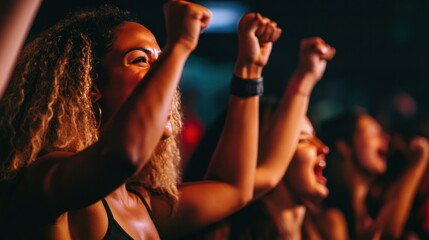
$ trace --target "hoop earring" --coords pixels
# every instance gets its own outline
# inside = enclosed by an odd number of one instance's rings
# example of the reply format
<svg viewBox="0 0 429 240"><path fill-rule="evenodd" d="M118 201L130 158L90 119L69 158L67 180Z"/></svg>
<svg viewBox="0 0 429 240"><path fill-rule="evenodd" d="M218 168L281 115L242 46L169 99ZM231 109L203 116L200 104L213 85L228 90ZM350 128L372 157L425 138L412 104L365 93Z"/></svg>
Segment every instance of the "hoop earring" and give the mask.
<svg viewBox="0 0 429 240"><path fill-rule="evenodd" d="M94 103L93 101L94 116L97 123L97 129L100 129L102 117L102 110L98 102L99 101L95 101ZM94 106L95 104L95 108Z"/></svg>

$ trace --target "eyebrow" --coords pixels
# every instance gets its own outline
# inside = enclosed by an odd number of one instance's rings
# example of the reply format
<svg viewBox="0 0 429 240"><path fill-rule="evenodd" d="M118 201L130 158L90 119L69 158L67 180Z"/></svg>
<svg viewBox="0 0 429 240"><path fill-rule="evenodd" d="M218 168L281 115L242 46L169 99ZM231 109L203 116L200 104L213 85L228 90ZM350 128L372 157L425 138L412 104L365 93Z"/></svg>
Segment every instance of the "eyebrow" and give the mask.
<svg viewBox="0 0 429 240"><path fill-rule="evenodd" d="M130 52L133 51L138 50L150 55L154 54L155 52L147 48L133 48L128 50L122 55L124 56ZM161 52L160 50L159 52Z"/></svg>
<svg viewBox="0 0 429 240"><path fill-rule="evenodd" d="M300 131L300 134L305 135L315 136L315 132L314 131L310 133L305 131Z"/></svg>

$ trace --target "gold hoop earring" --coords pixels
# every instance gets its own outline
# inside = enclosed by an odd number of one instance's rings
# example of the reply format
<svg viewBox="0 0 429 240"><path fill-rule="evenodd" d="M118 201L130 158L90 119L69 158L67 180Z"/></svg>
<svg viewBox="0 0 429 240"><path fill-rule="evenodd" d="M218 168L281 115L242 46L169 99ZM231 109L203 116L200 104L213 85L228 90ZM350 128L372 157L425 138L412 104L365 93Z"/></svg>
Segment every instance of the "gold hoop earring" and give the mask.
<svg viewBox="0 0 429 240"><path fill-rule="evenodd" d="M97 123L97 129L100 129L102 118L102 110L98 102L99 101L94 101L96 102L93 102L94 115L96 123ZM95 108L94 106L95 104Z"/></svg>

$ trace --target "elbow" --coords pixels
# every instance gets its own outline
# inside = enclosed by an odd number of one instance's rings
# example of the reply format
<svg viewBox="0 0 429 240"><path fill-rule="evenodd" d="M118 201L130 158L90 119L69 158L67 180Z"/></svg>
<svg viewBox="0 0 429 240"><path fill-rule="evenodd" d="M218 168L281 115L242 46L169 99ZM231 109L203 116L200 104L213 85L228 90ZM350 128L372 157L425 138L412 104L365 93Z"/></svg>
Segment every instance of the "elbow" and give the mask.
<svg viewBox="0 0 429 240"><path fill-rule="evenodd" d="M242 202L243 206L247 205L249 203L253 200L253 191L243 196Z"/></svg>
<svg viewBox="0 0 429 240"><path fill-rule="evenodd" d="M241 208L245 206L250 203L253 199L253 189L250 190L252 191L241 191L240 195L238 199L238 204L239 208Z"/></svg>
<svg viewBox="0 0 429 240"><path fill-rule="evenodd" d="M137 174L141 172L141 171L149 161L150 160L153 153L154 152L146 151L145 150L146 148L142 147L147 145L139 145L137 146L133 146L124 148L124 150L122 153L124 167L128 170L130 174Z"/></svg>
<svg viewBox="0 0 429 240"><path fill-rule="evenodd" d="M274 177L270 177L272 178L267 178L262 186L261 190L261 194L264 194L270 191L276 187L277 186L278 186L281 179L276 178Z"/></svg>
<svg viewBox="0 0 429 240"><path fill-rule="evenodd" d="M137 174L142 169L144 165L140 162L142 162L139 156L131 152L127 151L126 151L122 153L122 161L121 166L122 164L122 169L130 175L130 176L133 175Z"/></svg>
<svg viewBox="0 0 429 240"><path fill-rule="evenodd" d="M130 177L138 173L142 168L141 163L140 165L139 157L132 153L128 151L120 151L122 152L117 152L111 156L115 156L119 161L117 166L114 166L118 172L119 170L123 173L128 177Z"/></svg>
<svg viewBox="0 0 429 240"><path fill-rule="evenodd" d="M252 201L252 197L244 196L242 196L238 199L236 209L241 209L245 207L247 205Z"/></svg>
<svg viewBox="0 0 429 240"><path fill-rule="evenodd" d="M244 207L250 203L253 199L253 189L250 190L252 191L246 191L246 188L241 187L237 186L233 186L233 191L228 194L229 196L228 198L232 200L233 198L233 201L231 201L233 209L238 210Z"/></svg>
<svg viewBox="0 0 429 240"><path fill-rule="evenodd" d="M273 190L275 188L280 184L281 179L280 177L272 176L268 175L270 174L263 174L263 176L258 177L257 175L256 178L254 189L254 198L258 198Z"/></svg>
<svg viewBox="0 0 429 240"><path fill-rule="evenodd" d="M126 177L130 177L136 174L142 169L144 165L140 155L135 151L131 148L124 146L122 147L118 145L116 147L112 147L104 146L100 147L99 153L104 162L103 165L110 165L111 170L117 173L122 173Z"/></svg>

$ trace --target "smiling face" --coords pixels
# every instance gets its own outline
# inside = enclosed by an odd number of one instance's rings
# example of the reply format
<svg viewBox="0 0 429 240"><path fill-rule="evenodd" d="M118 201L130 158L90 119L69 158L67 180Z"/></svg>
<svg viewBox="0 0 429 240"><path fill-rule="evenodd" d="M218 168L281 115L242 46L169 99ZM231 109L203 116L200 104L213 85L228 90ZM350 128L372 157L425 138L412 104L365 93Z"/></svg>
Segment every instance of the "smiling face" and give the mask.
<svg viewBox="0 0 429 240"><path fill-rule="evenodd" d="M107 121L120 107L130 95L143 78L147 73L153 64L158 58L161 51L153 34L145 27L140 24L133 22L126 22L115 28L114 33L116 37L109 49L109 51L104 55L102 63L106 79L102 79L105 83L100 91L102 95L101 101L103 113L103 122ZM169 119L166 119L166 124L163 139L171 135L172 127Z"/></svg>
<svg viewBox="0 0 429 240"><path fill-rule="evenodd" d="M378 122L370 116L365 114L359 117L356 125L356 129L353 138L354 150L355 158L360 166L363 170L373 174L383 174L386 170L386 163L388 147L388 143L389 139L387 134L383 130Z"/></svg>
<svg viewBox="0 0 429 240"><path fill-rule="evenodd" d="M284 180L287 187L291 189L293 193L298 199L307 200L318 199L325 198L328 194L328 190L326 186L326 180L323 175L322 171L326 165L325 158L329 150L327 146L322 143L315 135L313 127L308 118L302 124L297 148L285 176Z"/></svg>

